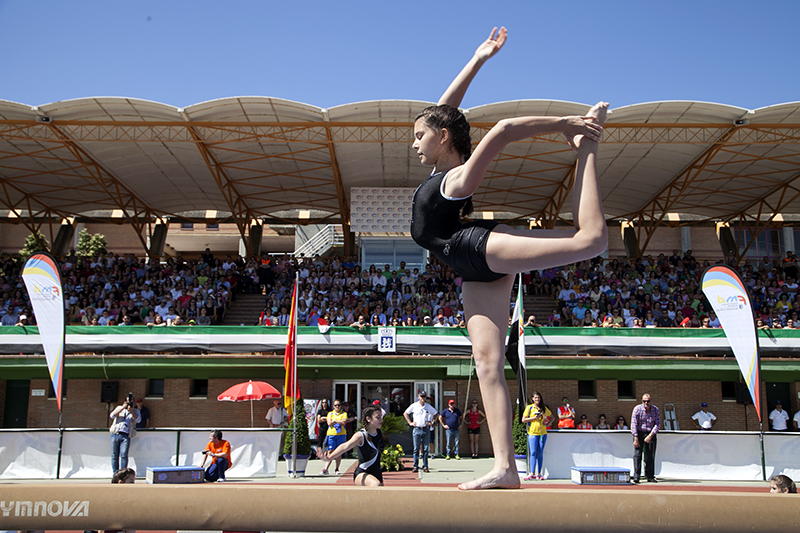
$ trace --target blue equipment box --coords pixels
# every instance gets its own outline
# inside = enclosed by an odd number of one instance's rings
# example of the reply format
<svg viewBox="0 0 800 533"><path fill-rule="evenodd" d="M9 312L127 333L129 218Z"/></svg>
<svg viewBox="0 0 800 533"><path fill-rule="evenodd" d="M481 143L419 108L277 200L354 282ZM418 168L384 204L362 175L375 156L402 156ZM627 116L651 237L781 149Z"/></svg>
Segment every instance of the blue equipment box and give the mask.
<svg viewBox="0 0 800 533"><path fill-rule="evenodd" d="M204 469L198 466L168 466L166 467L147 467L146 478L147 483L154 484L181 484L204 483Z"/></svg>
<svg viewBox="0 0 800 533"><path fill-rule="evenodd" d="M625 485L630 483L630 470L618 467L579 467L573 466L571 469L571 478L574 483L581 484Z"/></svg>

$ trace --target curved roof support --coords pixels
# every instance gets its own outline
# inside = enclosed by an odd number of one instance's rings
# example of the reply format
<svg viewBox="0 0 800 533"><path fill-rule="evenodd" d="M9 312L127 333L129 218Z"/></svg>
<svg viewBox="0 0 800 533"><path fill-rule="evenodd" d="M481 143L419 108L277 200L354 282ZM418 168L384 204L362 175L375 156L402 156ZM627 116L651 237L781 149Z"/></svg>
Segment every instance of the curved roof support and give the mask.
<svg viewBox="0 0 800 533"><path fill-rule="evenodd" d="M758 236L762 232L772 224L777 216L789 205L800 197L800 188L793 184L800 179L800 171L786 182L772 189L761 198L747 206L734 216L730 217L726 222L738 218L737 248L735 252L737 260L744 256ZM749 233L750 238L744 249L740 251L741 239L745 230ZM773 204L766 199L778 195L777 201ZM758 208L755 215L747 214ZM763 216L764 212L771 213L767 218Z"/></svg>
<svg viewBox="0 0 800 533"><path fill-rule="evenodd" d="M221 165L194 127L187 124L187 129L200 153L225 200L235 224L249 254L253 249L250 242L249 225L253 217L252 211L243 197L238 191L234 183L223 169Z"/></svg>
<svg viewBox="0 0 800 533"><path fill-rule="evenodd" d="M557 185L552 195L546 202L540 213L541 224L544 229L552 229L558 219L560 214L573 186L575 179L575 174L577 167L577 157Z"/></svg>
<svg viewBox="0 0 800 533"><path fill-rule="evenodd" d="M343 183L334 146L332 133L329 125L326 125L326 135L328 143L331 165L339 206L341 222L344 238L344 256L351 255L350 211L346 192Z"/></svg>
<svg viewBox="0 0 800 533"><path fill-rule="evenodd" d="M57 126L48 122L45 126L53 136L50 141L59 143L72 154L75 160L85 171L88 175L88 179L96 186L101 189L122 213L123 217L134 229L144 250L149 254L149 248L143 234L144 230L143 220L149 220L152 215L150 208L128 188L113 174L105 168ZM58 214L64 219L69 214ZM31 194L25 193L28 200Z"/></svg>
<svg viewBox="0 0 800 533"><path fill-rule="evenodd" d="M697 158L693 161L645 204L639 211L626 218L636 219L638 250L637 257L641 257L646 249L653 235L676 203L692 186L695 180L712 160L717 153L724 147L726 141L737 131L737 127L731 127Z"/></svg>

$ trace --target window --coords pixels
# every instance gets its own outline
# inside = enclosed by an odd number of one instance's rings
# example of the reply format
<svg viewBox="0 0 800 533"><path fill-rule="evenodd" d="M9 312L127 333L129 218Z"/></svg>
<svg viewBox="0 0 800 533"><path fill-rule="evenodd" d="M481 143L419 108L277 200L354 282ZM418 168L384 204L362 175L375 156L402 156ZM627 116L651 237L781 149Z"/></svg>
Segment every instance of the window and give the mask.
<svg viewBox="0 0 800 533"><path fill-rule="evenodd" d="M55 399L56 395L53 384L51 380L48 389L48 399ZM67 388L68 380L63 379L62 388L62 399L66 398L67 394Z"/></svg>
<svg viewBox="0 0 800 533"><path fill-rule="evenodd" d="M770 259L781 259L785 254L785 247L782 228L767 228L758 234L747 251L746 258L753 260L759 260L766 256ZM740 232L738 228L733 230L733 234L734 238L739 238L740 253L742 253L747 246L752 240L752 234L746 229Z"/></svg>
<svg viewBox="0 0 800 533"><path fill-rule="evenodd" d="M148 383L148 390L146 396L149 397L164 398L164 379L150 379Z"/></svg>
<svg viewBox="0 0 800 533"><path fill-rule="evenodd" d="M191 397L196 398L207 398L208 392L208 379L192 379Z"/></svg>
<svg viewBox="0 0 800 533"><path fill-rule="evenodd" d="M189 231L193 230L193 228L194 224L190 222L183 222L182 221L180 230L185 230Z"/></svg>
<svg viewBox="0 0 800 533"><path fill-rule="evenodd" d="M722 399L724 401L736 401L736 382L724 381L720 383L721 387Z"/></svg>
<svg viewBox="0 0 800 533"><path fill-rule="evenodd" d="M579 399L597 399L596 394L596 381L578 381L578 387Z"/></svg>
<svg viewBox="0 0 800 533"><path fill-rule="evenodd" d="M213 224L206 224L206 230L211 231L218 231L219 229L219 224L217 223Z"/></svg>
<svg viewBox="0 0 800 533"><path fill-rule="evenodd" d="M633 381L617 381L618 391L618 399L637 399L634 392Z"/></svg>
<svg viewBox="0 0 800 533"><path fill-rule="evenodd" d="M362 238L360 239L361 255L361 264L367 266L374 264L382 269L386 263L397 269L401 261L405 262L408 269L418 268L423 272L427 261L427 252L412 241L406 238L398 239Z"/></svg>

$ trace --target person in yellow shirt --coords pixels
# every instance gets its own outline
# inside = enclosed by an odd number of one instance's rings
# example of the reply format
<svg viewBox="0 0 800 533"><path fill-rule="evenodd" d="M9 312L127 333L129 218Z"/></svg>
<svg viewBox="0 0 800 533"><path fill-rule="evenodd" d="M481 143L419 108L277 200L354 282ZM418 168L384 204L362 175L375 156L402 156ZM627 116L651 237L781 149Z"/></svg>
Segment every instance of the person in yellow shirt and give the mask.
<svg viewBox="0 0 800 533"><path fill-rule="evenodd" d="M327 449L329 452L334 450L346 442L346 424L354 420L354 418L348 418L348 413L342 409L342 400L336 399L333 404L334 410L328 413L327 418L328 427L326 440L327 444ZM320 475L329 475L329 467L333 459L328 459ZM335 475L340 474L339 469L341 462L341 456L337 456L336 459Z"/></svg>
<svg viewBox="0 0 800 533"><path fill-rule="evenodd" d="M552 413L544 403L542 395L538 391L534 391L531 396L533 402L527 406L523 414L522 422L528 424L528 436L529 466L530 474L523 479L527 480L543 480L543 452L547 437L547 427L552 419Z"/></svg>

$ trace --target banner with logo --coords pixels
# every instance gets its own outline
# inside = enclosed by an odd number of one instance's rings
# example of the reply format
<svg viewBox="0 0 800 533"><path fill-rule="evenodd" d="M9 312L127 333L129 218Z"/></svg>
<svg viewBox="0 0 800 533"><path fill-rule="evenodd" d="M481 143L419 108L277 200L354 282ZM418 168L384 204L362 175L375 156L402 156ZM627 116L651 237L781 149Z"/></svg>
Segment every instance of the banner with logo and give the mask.
<svg viewBox="0 0 800 533"><path fill-rule="evenodd" d="M396 328L392 327L382 327L378 329L378 351L381 352L394 353L397 351L396 344Z"/></svg>
<svg viewBox="0 0 800 533"><path fill-rule="evenodd" d="M752 306L745 286L737 274L730 267L718 265L707 269L703 276L702 289L716 314L728 339L750 393L760 421L761 419L761 383L757 336Z"/></svg>
<svg viewBox="0 0 800 533"><path fill-rule="evenodd" d="M59 413L62 408L62 398L65 330L65 311L62 285L58 263L50 254L43 252L37 252L30 256L24 266L22 275L31 303L38 327L41 343L43 347L57 402Z"/></svg>

